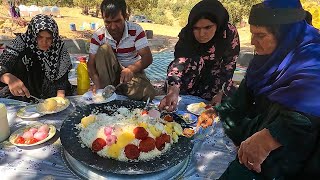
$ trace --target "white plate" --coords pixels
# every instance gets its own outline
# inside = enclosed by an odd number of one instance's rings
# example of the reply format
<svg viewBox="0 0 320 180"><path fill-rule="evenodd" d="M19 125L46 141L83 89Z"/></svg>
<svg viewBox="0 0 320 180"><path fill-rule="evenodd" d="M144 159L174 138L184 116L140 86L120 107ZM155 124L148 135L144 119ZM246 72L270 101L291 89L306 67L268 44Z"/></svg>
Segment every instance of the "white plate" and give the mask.
<svg viewBox="0 0 320 180"><path fill-rule="evenodd" d="M95 94L94 96L92 91L89 91L82 95L82 98L85 102L90 104L94 103L95 104L99 104L109 102L115 100L117 98L117 94L115 93L110 97L106 99L102 96L103 89L98 89L96 92L96 96Z"/></svg>
<svg viewBox="0 0 320 180"><path fill-rule="evenodd" d="M187 124L192 124L197 122L198 118L197 116L191 113L189 113L185 111L184 111L179 110L175 113L182 118Z"/></svg>
<svg viewBox="0 0 320 180"><path fill-rule="evenodd" d="M200 115L202 112L206 110L204 107L199 107L199 104L201 103L191 103L193 104L189 104L187 107L187 110L192 113L196 115Z"/></svg>
<svg viewBox="0 0 320 180"><path fill-rule="evenodd" d="M15 140L19 135L22 136L25 130L34 127L34 128L38 128L45 124L39 123L35 123L37 124L30 125L20 128L13 133L11 135L9 138L9 142L10 142L14 145L18 146L25 147L33 146L41 144L47 141L52 138L55 134L56 132L56 128L52 125L48 124L49 128L49 132L47 137L44 139L33 144L18 144L14 142Z"/></svg>
<svg viewBox="0 0 320 180"><path fill-rule="evenodd" d="M17 112L17 116L21 118L28 118L32 119L33 118L37 118L45 115L45 114L38 112L37 107L36 109L37 104L33 104L35 105L29 105L18 110Z"/></svg>
<svg viewBox="0 0 320 180"><path fill-rule="evenodd" d="M60 112L66 109L70 105L70 101L66 98L58 97L54 97L50 98L47 99L55 99L57 102L57 108L53 111L47 111L43 110L43 109L40 104L37 104L36 108L38 113L45 114L52 114Z"/></svg>

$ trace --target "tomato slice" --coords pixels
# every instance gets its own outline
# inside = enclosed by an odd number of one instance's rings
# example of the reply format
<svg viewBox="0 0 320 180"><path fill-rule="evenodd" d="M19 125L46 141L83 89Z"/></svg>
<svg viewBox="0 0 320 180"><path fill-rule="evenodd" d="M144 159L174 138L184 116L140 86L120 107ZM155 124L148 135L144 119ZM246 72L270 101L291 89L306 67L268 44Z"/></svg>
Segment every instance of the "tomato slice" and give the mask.
<svg viewBox="0 0 320 180"><path fill-rule="evenodd" d="M35 138L31 138L26 140L25 139L25 144L33 144L38 142L39 140Z"/></svg>
<svg viewBox="0 0 320 180"><path fill-rule="evenodd" d="M163 117L163 118L165 121L172 122L173 121L173 117L170 115L168 114Z"/></svg>
<svg viewBox="0 0 320 180"><path fill-rule="evenodd" d="M148 114L148 111L147 110L143 110L141 113L141 115Z"/></svg>
<svg viewBox="0 0 320 180"><path fill-rule="evenodd" d="M25 139L21 136L18 136L15 140L14 142L17 144L24 144L25 143Z"/></svg>
<svg viewBox="0 0 320 180"><path fill-rule="evenodd" d="M106 141L105 140L101 138L97 138L92 144L92 150L95 152L97 152L103 149L104 146L106 146Z"/></svg>

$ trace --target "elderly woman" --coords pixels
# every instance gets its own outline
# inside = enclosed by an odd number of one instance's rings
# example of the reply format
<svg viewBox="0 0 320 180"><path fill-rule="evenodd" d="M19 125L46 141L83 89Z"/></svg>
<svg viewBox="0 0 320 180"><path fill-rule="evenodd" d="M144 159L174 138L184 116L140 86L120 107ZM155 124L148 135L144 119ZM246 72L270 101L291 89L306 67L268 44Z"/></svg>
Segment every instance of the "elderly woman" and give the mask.
<svg viewBox="0 0 320 180"><path fill-rule="evenodd" d="M188 24L181 31L179 35L179 40L175 47L175 60L169 65L167 81L168 81L168 93L161 102L159 108L161 109L165 108L170 111L176 109L179 94L186 94L198 96L212 102L212 104L220 104L224 92L228 93L233 85L232 78L236 65L236 61L239 54L239 37L236 28L228 22L229 18L228 12L218 0L203 0L194 6L191 11L188 20Z"/></svg>
<svg viewBox="0 0 320 180"><path fill-rule="evenodd" d="M248 69L246 76L236 93L229 99L220 105L201 114L197 125L207 127L212 124L213 118L219 115L221 121L227 134L239 148L237 159L231 163L220 179L295 179L299 177L303 179L316 178L311 175L319 175L320 165L320 46L320 35L316 29L308 25L304 19L305 15L299 0L267 0L262 3L253 6L249 17L250 29L252 36L252 43L255 47L255 55Z"/></svg>
<svg viewBox="0 0 320 180"><path fill-rule="evenodd" d="M0 86L5 86L7 85L10 92L2 93L1 97L11 97L20 100L29 101L26 97L30 97L30 94L39 98L45 98L58 96L63 97L67 94L71 94L71 86L68 80L68 73L71 66L71 62L70 57L58 32L58 27L55 21L51 17L44 15L36 15L31 21L27 29L26 33L16 37L3 53L0 57L0 79L1 83Z"/></svg>

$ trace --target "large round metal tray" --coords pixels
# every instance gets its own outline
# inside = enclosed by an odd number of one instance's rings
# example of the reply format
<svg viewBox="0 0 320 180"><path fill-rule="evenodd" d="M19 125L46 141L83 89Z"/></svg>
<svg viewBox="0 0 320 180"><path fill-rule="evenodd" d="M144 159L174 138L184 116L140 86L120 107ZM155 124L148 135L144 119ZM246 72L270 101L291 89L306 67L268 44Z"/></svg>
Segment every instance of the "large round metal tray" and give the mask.
<svg viewBox="0 0 320 180"><path fill-rule="evenodd" d="M74 158L66 151L62 148L62 150L61 154L64 161L64 162L72 173L82 179L88 179L111 180L117 180L121 179L134 180L169 180L179 179L185 172L190 162L190 155L181 162L176 165L165 170L153 173L143 174L133 175L117 174L98 170L94 168L92 168L78 161Z"/></svg>
<svg viewBox="0 0 320 180"><path fill-rule="evenodd" d="M82 118L89 115L93 112L106 113L111 113L120 107L135 108L141 108L145 106L145 103L134 101L120 101L118 100L103 104L93 104L83 107L77 107L76 111L71 115L64 121L60 130L61 132L60 138L63 146L68 153L74 158L87 166L98 170L120 174L144 174L157 172L162 171L178 164L186 159L190 154L193 148L193 144L189 138L184 137L180 137L178 142L172 145L170 149L162 155L155 158L155 159L148 161L130 162L126 162L110 159L103 158L94 153L88 148L83 148L79 142L78 133L80 132L75 128L76 124L79 124Z"/></svg>

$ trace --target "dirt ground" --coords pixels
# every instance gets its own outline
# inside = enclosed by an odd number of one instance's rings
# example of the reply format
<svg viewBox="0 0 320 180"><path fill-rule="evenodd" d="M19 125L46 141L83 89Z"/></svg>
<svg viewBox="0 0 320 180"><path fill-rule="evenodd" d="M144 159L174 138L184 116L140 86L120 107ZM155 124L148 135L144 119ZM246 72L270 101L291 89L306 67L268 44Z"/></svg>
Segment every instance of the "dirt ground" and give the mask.
<svg viewBox="0 0 320 180"><path fill-rule="evenodd" d="M103 26L103 22L101 18L93 17L86 15L81 14L81 8L75 8L61 7L60 10L61 17L56 17L54 18L58 24L59 28L60 35L64 38L71 38L69 39L79 38L90 39L93 30L90 29L90 23L95 23L97 27ZM152 30L153 32L154 38L176 39L182 27L176 26L170 26L151 23L139 23L143 28L145 30ZM6 28L0 31L0 38L11 38L15 37L14 33L23 33L26 31L26 27L20 27L14 24L7 20L5 24L4 24ZM238 29L240 37L241 45L242 49L253 49L250 45L250 34L248 26ZM77 31L70 31L70 23L75 23ZM32 18L28 17L24 18L29 21ZM0 9L4 8L0 6Z"/></svg>

